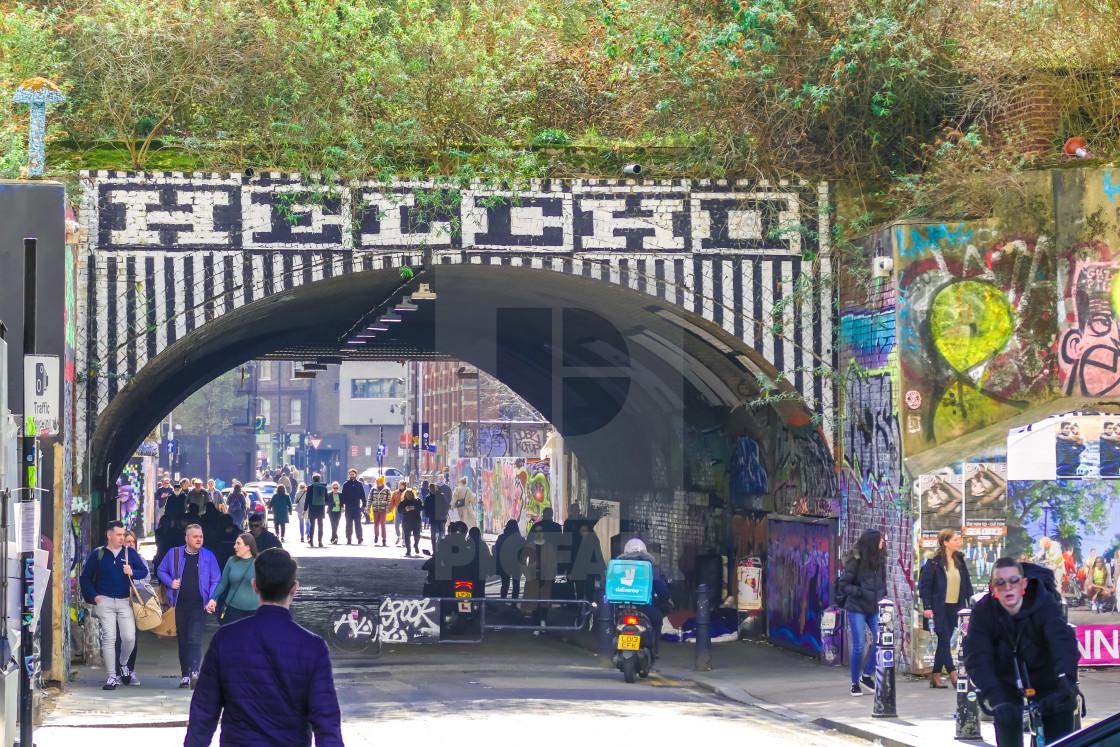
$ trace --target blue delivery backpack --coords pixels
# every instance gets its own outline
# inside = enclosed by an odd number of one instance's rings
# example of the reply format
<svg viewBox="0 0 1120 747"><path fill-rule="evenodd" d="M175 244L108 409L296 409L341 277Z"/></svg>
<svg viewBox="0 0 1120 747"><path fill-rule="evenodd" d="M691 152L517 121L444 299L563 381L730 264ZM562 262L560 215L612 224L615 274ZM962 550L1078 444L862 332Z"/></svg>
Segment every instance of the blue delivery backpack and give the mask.
<svg viewBox="0 0 1120 747"><path fill-rule="evenodd" d="M605 590L606 600L611 603L628 603L640 605L647 605L651 603L652 595L653 573L652 565L649 561L639 560L623 560L615 559L609 561L607 567Z"/></svg>

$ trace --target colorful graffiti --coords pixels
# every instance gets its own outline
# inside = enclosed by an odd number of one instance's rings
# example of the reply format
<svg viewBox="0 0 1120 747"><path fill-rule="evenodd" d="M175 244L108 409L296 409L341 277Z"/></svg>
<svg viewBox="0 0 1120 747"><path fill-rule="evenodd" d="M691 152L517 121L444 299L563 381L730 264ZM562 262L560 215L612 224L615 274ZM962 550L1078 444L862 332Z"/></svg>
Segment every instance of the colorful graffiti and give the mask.
<svg viewBox="0 0 1120 747"><path fill-rule="evenodd" d="M892 380L890 374L883 373L856 379L848 381L845 400L848 405L848 414L842 426L845 461L841 471L840 492L846 504L858 497L867 507L879 505L884 501L894 504L898 496L897 479L901 465L899 426L894 409L895 400Z"/></svg>
<svg viewBox="0 0 1120 747"><path fill-rule="evenodd" d="M1002 237L981 226L968 231L963 223L954 232L935 225L894 229L899 255L903 258L898 291L899 349L904 390L914 391L913 428L907 427L903 435L908 453L915 453L1003 419L1048 396L1051 390L1052 350L1055 310L1054 252L1047 238L1016 234Z"/></svg>
<svg viewBox="0 0 1120 747"><path fill-rule="evenodd" d="M1115 308L1120 307L1120 284L1115 283L1117 262L1098 260L1109 255L1108 247L1103 242L1095 241L1075 247L1074 256L1088 250L1099 256L1095 260L1075 261L1064 290L1064 301L1068 327L1063 334L1059 346L1059 373L1066 395L1098 396L1115 394L1120 383L1120 327L1117 323Z"/></svg>
<svg viewBox="0 0 1120 747"><path fill-rule="evenodd" d="M768 521L769 537L766 568L766 595L769 637L779 642L818 653L822 650L820 627L821 616L830 603L830 589L833 572L832 526L827 522L813 523L782 520L772 517Z"/></svg>
<svg viewBox="0 0 1120 747"><path fill-rule="evenodd" d="M516 520L524 533L528 523L540 518L545 508L550 508L549 461L527 462L521 459L507 458L461 458L452 463L452 482L457 481L459 477L466 477L470 488L474 491L479 501L480 527L484 532L500 534L509 520Z"/></svg>
<svg viewBox="0 0 1120 747"><path fill-rule="evenodd" d="M731 468L731 486L733 493L748 494L766 493L768 489L768 482L766 473L761 463L759 445L753 440L744 436L737 438L736 448Z"/></svg>

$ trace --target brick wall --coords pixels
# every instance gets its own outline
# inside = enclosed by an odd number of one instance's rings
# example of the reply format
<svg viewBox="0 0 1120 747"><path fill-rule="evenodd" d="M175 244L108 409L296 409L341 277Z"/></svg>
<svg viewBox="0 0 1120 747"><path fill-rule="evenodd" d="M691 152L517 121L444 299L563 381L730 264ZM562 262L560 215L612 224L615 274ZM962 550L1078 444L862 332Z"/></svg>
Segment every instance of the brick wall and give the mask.
<svg viewBox="0 0 1120 747"><path fill-rule="evenodd" d="M850 363L859 366L858 374L850 370L843 387L839 430L843 459L840 472L841 506L840 548L843 557L865 529L878 529L886 536L888 557L887 577L888 593L898 606L900 620L909 621L914 602L916 577L914 528L908 492L904 493L899 407L904 395L899 390L901 375L898 352L897 321L906 300L898 297L894 277L877 281L869 278L849 279L842 290L841 328L838 342L841 371L848 371ZM862 245L868 258L894 255L888 228L865 239ZM914 661L911 626L907 623L896 628L904 667Z"/></svg>
<svg viewBox="0 0 1120 747"><path fill-rule="evenodd" d="M1039 155L1055 152L1055 138L1059 130L1061 112L1054 89L1047 83L1036 83L1021 87L1009 92L1005 103L994 112L991 124L993 142L999 146L1008 141L1020 152L1029 155Z"/></svg>

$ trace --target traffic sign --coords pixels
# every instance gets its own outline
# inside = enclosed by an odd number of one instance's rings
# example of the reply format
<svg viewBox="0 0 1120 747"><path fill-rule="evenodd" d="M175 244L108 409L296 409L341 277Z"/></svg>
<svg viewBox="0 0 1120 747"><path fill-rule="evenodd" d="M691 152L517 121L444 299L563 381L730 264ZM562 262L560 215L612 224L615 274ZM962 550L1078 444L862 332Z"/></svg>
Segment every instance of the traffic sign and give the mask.
<svg viewBox="0 0 1120 747"><path fill-rule="evenodd" d="M386 455L386 445L383 443L379 443L377 451L377 456L382 457Z"/></svg>
<svg viewBox="0 0 1120 747"><path fill-rule="evenodd" d="M59 384L60 374L59 357L46 355L26 355L24 359L24 415L28 433L59 433Z"/></svg>
<svg viewBox="0 0 1120 747"><path fill-rule="evenodd" d="M166 448L169 455L175 453L176 444L174 440L168 440Z"/></svg>
<svg viewBox="0 0 1120 747"><path fill-rule="evenodd" d="M399 444L400 448L407 448L409 444L409 438L408 434L401 433L399 439Z"/></svg>
<svg viewBox="0 0 1120 747"><path fill-rule="evenodd" d="M266 418L262 416L256 416L254 426L255 430L258 434L263 433L264 429L266 425Z"/></svg>
<svg viewBox="0 0 1120 747"><path fill-rule="evenodd" d="M351 449L351 456L356 457L358 456L358 446L354 445Z"/></svg>
<svg viewBox="0 0 1120 747"><path fill-rule="evenodd" d="M318 450L323 439L321 438L309 438L309 442L312 448Z"/></svg>

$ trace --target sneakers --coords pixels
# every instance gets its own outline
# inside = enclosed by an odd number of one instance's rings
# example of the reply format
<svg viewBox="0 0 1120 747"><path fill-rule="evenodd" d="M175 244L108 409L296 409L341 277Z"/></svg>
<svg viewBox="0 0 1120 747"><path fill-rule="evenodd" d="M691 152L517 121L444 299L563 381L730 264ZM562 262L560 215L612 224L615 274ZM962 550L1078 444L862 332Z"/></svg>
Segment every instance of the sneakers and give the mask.
<svg viewBox="0 0 1120 747"><path fill-rule="evenodd" d="M140 686L140 681L134 669L130 673L130 681L125 683L125 684L133 686Z"/></svg>
<svg viewBox="0 0 1120 747"><path fill-rule="evenodd" d="M127 686L132 684L133 675L130 671L127 666L123 666L119 668L121 669L120 680L122 684Z"/></svg>
<svg viewBox="0 0 1120 747"><path fill-rule="evenodd" d="M199 676L199 672L195 671L190 676L188 679L190 689L195 691Z"/></svg>
<svg viewBox="0 0 1120 747"><path fill-rule="evenodd" d="M181 689L191 688L191 679L188 675L187 677L182 677L179 686L180 690Z"/></svg>
<svg viewBox="0 0 1120 747"><path fill-rule="evenodd" d="M863 695L863 693L859 683L852 683L851 688L851 696L855 697L859 697Z"/></svg>
<svg viewBox="0 0 1120 747"><path fill-rule="evenodd" d="M860 676L860 683L865 687L872 691L876 690L875 689L875 685L874 678L870 675L864 675Z"/></svg>
<svg viewBox="0 0 1120 747"><path fill-rule="evenodd" d="M109 675L106 682L102 689L108 691L115 690L119 683L119 678L115 675Z"/></svg>

